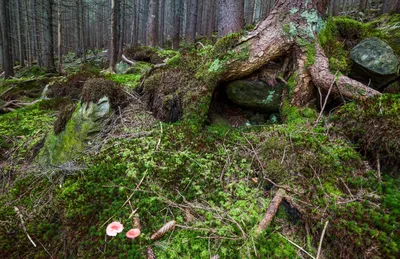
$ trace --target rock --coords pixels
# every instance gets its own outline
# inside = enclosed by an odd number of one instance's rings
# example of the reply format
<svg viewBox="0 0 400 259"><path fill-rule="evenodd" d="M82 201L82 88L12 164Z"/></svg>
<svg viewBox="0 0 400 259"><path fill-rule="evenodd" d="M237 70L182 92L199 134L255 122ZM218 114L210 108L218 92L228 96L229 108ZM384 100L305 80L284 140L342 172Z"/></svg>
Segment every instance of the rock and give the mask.
<svg viewBox="0 0 400 259"><path fill-rule="evenodd" d="M281 103L282 95L285 85L279 83L274 86L269 85L261 81L253 81L240 80L231 82L227 86L227 94L229 99L236 104L240 106L252 109L257 111L269 113L274 113L279 112L280 107Z"/></svg>
<svg viewBox="0 0 400 259"><path fill-rule="evenodd" d="M367 38L359 43L359 44L351 50L351 58L353 61L353 67L350 76L355 79L367 85L369 84L372 88L379 90L398 77L399 60L391 47L381 40L377 38Z"/></svg>
<svg viewBox="0 0 400 259"><path fill-rule="evenodd" d="M56 166L61 165L76 158L81 153L84 151L90 141L91 141L96 137L96 133L100 132L102 128L111 114L111 107L108 97L105 96L96 103L91 102L89 103L81 103L76 109L71 118L67 123L64 131L57 135L53 132L48 136L42 149L38 157L38 163L45 166L51 165Z"/></svg>
<svg viewBox="0 0 400 259"><path fill-rule="evenodd" d="M128 70L130 67L129 65L122 61L120 62L116 65L116 73L119 74L125 74Z"/></svg>

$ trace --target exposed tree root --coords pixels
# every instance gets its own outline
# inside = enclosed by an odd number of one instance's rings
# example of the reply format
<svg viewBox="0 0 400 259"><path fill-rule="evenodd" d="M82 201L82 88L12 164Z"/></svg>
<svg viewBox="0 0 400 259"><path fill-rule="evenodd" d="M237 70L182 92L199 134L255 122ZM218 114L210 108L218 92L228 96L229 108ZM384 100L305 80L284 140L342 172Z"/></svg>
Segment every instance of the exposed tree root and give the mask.
<svg viewBox="0 0 400 259"><path fill-rule="evenodd" d="M131 65L135 65L136 63L136 61L129 60L123 53L122 58L126 63L127 63Z"/></svg>
<svg viewBox="0 0 400 259"><path fill-rule="evenodd" d="M317 43L316 46L316 54L315 63L311 66L309 70L313 80L314 84L318 86L327 91L328 91L332 82L336 81L337 87L332 89L332 92L336 94L340 94L345 97L352 99L358 99L378 95L381 93L361 83L346 76L342 75L336 78L329 70L329 64L328 59L325 55L323 51Z"/></svg>

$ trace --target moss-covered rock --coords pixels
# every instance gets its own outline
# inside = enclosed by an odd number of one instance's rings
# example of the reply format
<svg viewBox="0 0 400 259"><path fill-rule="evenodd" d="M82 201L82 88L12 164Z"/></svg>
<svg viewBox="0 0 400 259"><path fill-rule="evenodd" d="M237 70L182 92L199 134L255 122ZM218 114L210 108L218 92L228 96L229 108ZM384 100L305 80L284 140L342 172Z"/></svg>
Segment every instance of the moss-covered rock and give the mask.
<svg viewBox="0 0 400 259"><path fill-rule="evenodd" d="M399 62L398 58L394 53L392 48L388 44L377 38L367 38L359 43L359 44L351 50L351 57L353 61L353 69L351 75L353 78L366 84L370 82L370 86L376 89L380 89L398 77Z"/></svg>
<svg viewBox="0 0 400 259"><path fill-rule="evenodd" d="M231 82L227 86L227 94L230 100L235 103L241 106L257 110L264 112L273 113L279 113L282 98L282 94L285 87L283 84L278 84L274 86L269 85L261 81L253 81L239 80Z"/></svg>
<svg viewBox="0 0 400 259"><path fill-rule="evenodd" d="M52 132L47 138L45 144L37 160L43 167L60 165L69 161L72 161L84 151L89 141L92 140L96 133L100 132L104 126L104 124L111 114L111 105L107 96L104 96L96 102L84 102L79 105L73 113L71 117L65 125L65 130L58 134Z"/></svg>

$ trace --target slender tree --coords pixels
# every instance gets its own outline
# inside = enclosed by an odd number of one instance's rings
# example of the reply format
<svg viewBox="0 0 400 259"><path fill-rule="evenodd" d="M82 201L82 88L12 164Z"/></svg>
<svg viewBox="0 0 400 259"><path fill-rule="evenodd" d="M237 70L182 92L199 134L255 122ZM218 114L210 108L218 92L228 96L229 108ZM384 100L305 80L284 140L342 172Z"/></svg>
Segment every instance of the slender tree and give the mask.
<svg viewBox="0 0 400 259"><path fill-rule="evenodd" d="M149 3L148 14L146 34L147 34L147 45L154 47L158 44L158 19L159 1L157 0L150 0Z"/></svg>
<svg viewBox="0 0 400 259"><path fill-rule="evenodd" d="M359 7L359 11L364 12L368 5L368 0L360 0Z"/></svg>
<svg viewBox="0 0 400 259"><path fill-rule="evenodd" d="M186 19L187 20L186 25L186 43L189 44L193 44L195 43L197 28L196 28L197 23L198 5L198 0L188 0L190 4L188 6L188 15Z"/></svg>
<svg viewBox="0 0 400 259"><path fill-rule="evenodd" d="M119 15L119 8L120 4L119 0L111 0L111 39L109 53L110 66L109 67L110 71L115 72L115 67L117 62L118 56L117 58L118 53L119 25L118 27Z"/></svg>
<svg viewBox="0 0 400 259"><path fill-rule="evenodd" d="M53 0L45 0L44 3L45 6L43 14L44 14L44 21L43 42L44 62L43 64L45 68L52 72L56 71L55 70L54 57L54 51L53 30L53 16L52 12L53 8Z"/></svg>
<svg viewBox="0 0 400 259"><path fill-rule="evenodd" d="M2 40L2 46L3 54L2 52L3 59L3 63L4 75L6 79L12 76L14 76L13 64L12 49L11 43L10 26L11 22L8 9L7 2L6 0L0 0L0 16Z"/></svg>
<svg viewBox="0 0 400 259"><path fill-rule="evenodd" d="M173 8L174 13L173 18L172 37L172 48L175 50L179 49L180 40L181 24L182 19L183 1L181 0L173 0L174 7Z"/></svg>
<svg viewBox="0 0 400 259"><path fill-rule="evenodd" d="M61 0L58 0L58 27L57 31L58 37L57 36L58 56L58 70L61 75L62 73L62 23L61 4Z"/></svg>

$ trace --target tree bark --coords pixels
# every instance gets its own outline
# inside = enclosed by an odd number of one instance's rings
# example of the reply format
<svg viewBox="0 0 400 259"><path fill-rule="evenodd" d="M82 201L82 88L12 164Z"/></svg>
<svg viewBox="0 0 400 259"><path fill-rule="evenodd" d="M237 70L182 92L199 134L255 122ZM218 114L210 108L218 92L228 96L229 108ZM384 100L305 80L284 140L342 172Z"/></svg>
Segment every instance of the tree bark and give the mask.
<svg viewBox="0 0 400 259"><path fill-rule="evenodd" d="M180 41L181 21L183 3L182 0L174 0L173 2L174 6L173 10L174 10L173 22L172 35L172 47L174 50L178 50L179 49Z"/></svg>
<svg viewBox="0 0 400 259"><path fill-rule="evenodd" d="M244 25L244 0L219 0L220 12L218 31L218 37L222 37L228 34L240 31Z"/></svg>
<svg viewBox="0 0 400 259"><path fill-rule="evenodd" d="M252 24L254 19L254 14L255 0L248 0L246 1L245 12L245 18L246 24Z"/></svg>
<svg viewBox="0 0 400 259"><path fill-rule="evenodd" d="M51 0L47 0L43 2L45 3L44 18L45 24L43 36L43 40L44 62L44 66L48 71L53 72L55 71L54 56L54 52L53 31L53 17L52 13L53 5L53 1Z"/></svg>
<svg viewBox="0 0 400 259"><path fill-rule="evenodd" d="M149 5L148 13L147 28L147 45L154 47L158 44L158 8L159 10L158 0L150 0Z"/></svg>
<svg viewBox="0 0 400 259"><path fill-rule="evenodd" d="M83 0L79 0L80 2L79 1L80 10L79 10L80 22L81 29L80 30L81 35L80 36L80 46L82 53L82 63L86 63L86 57L85 38L85 21L84 17L85 11Z"/></svg>
<svg viewBox="0 0 400 259"><path fill-rule="evenodd" d="M159 30L159 43L160 47L163 47L164 45L165 27L165 16L166 0L160 0L160 18L159 25L160 23Z"/></svg>
<svg viewBox="0 0 400 259"><path fill-rule="evenodd" d="M19 61L21 66L24 66L25 64L25 48L24 39L23 34L24 36L23 25L23 20L21 17L21 4L20 0L16 0L16 4L17 10L16 9L17 18L16 16L17 24L18 41L18 45Z"/></svg>
<svg viewBox="0 0 400 259"><path fill-rule="evenodd" d="M115 72L115 68L117 61L118 50L119 26L118 27L119 0L112 0L111 3L111 38L110 47L109 51L110 51L109 55L110 59L110 66L109 68L111 72Z"/></svg>
<svg viewBox="0 0 400 259"><path fill-rule="evenodd" d="M4 75L5 79L10 78L8 77L14 76L13 64L12 55L11 39L10 34L10 25L11 23L9 15L8 7L6 3L8 1L4 0L0 0L0 16L2 40L3 44L2 43L3 54L2 52L3 60L3 68L5 73Z"/></svg>
<svg viewBox="0 0 400 259"><path fill-rule="evenodd" d="M198 1L199 0L188 0L190 1L190 5L188 5L188 9L189 15L187 18L186 38L186 43L189 44L194 44L196 39L197 25Z"/></svg>
<svg viewBox="0 0 400 259"><path fill-rule="evenodd" d="M61 0L58 0L58 39L58 44L57 42L58 48L58 70L61 75L62 73L62 22L61 17L62 19L61 10Z"/></svg>

